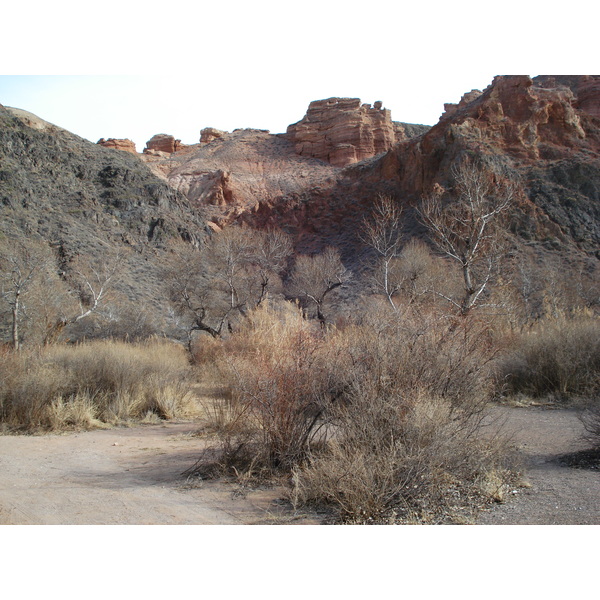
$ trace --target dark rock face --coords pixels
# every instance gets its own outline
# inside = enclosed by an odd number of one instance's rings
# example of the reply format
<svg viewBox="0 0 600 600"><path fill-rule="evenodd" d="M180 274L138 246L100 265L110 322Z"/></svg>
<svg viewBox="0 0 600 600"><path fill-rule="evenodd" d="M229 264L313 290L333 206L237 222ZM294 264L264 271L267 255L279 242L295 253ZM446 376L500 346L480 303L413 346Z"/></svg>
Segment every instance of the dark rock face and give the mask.
<svg viewBox="0 0 600 600"><path fill-rule="evenodd" d="M121 232L138 238L140 244L146 242L145 235L150 221L155 220L159 213L165 212L165 236L176 236L179 227L185 227L191 216L186 209L186 199L153 174L143 162L128 152L116 153L99 145L92 144L57 127L53 131L32 129L0 106L0 153L2 166L0 174L0 201L3 206L3 228L28 225L29 230L54 234L69 224L81 230L90 229L96 236L99 230L112 237ZM27 206L26 210L16 210L20 206ZM201 222L198 218L195 225L200 226Z"/></svg>
<svg viewBox="0 0 600 600"><path fill-rule="evenodd" d="M128 152L120 152L91 143L57 127L44 125L40 119L36 127L29 126L0 105L0 235L10 238L41 239L57 250L66 261L83 254L94 257L118 253L124 257L124 269L118 292L138 307L154 307L157 323L166 312L166 297L162 287L160 272L165 244L172 239L196 242L204 235L205 222L200 209L193 209L186 198L153 174L139 158Z"/></svg>

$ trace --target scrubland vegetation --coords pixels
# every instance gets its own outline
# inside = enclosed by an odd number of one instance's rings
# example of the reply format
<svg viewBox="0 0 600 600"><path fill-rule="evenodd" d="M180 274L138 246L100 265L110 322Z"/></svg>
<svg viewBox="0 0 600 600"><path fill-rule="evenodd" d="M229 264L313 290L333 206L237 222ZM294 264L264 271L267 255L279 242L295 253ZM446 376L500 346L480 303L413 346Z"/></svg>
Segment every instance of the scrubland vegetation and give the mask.
<svg viewBox="0 0 600 600"><path fill-rule="evenodd" d="M593 444L600 444L600 323L597 273L590 269L565 274L559 286L557 271L513 254L503 221L516 192L508 183L491 187L485 179L456 169L459 193L444 212L441 198L425 200L419 211L431 234L430 243L402 237L402 215L391 198L380 198L364 228L369 268L353 272L344 265L340 253L331 247L316 255L293 257L291 239L281 232L231 227L209 238L201 248L173 245L164 269L165 294L172 303L176 342L140 334L136 342L117 341L114 329L104 331L109 339L66 344L63 334L101 312L117 268L80 267L60 283L67 290L63 304L52 306L39 277L49 269L39 253L15 255L4 269L2 295L6 346L0 356L0 418L4 428L57 430L145 420L198 416L211 446L193 470L202 477L223 475L285 482L294 506L312 506L328 511L336 521L349 523L466 522L480 506L503 499L519 477L506 443L491 424L487 406L494 401L578 403L586 409L581 415ZM197 382L214 392L199 403ZM339 294L354 282L351 297Z"/></svg>

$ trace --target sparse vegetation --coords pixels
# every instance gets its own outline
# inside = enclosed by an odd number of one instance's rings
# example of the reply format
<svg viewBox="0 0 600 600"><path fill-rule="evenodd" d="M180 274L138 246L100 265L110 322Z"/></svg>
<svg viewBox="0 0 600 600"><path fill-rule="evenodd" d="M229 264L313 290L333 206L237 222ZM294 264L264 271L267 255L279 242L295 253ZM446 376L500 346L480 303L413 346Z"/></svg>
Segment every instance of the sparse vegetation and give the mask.
<svg viewBox="0 0 600 600"><path fill-rule="evenodd" d="M187 346L150 337L165 332L150 304L137 303L131 278L144 273L134 242L130 249L130 282L106 302L118 278L122 257L108 253L110 244L95 242L97 261L86 259L86 251L67 252L61 242L18 244L4 236L0 256L2 332L6 345L0 357L0 423L11 430L59 430L191 416L198 407L192 390L197 380L214 391L203 407L203 429L214 443L198 462L197 473L286 482L292 504L326 509L336 522L359 523L468 522L481 506L504 499L515 474L505 442L486 428L488 403L504 394L558 400L588 396L592 398L582 419L595 446L599 438L600 327L598 317L597 271L583 260L577 265L575 282L533 248L526 262L506 241L505 218L517 195L512 174L463 157L456 160L448 190L438 187L415 208L431 242L406 237L403 219L410 210L403 202L381 194L363 223L368 262L361 272L342 249L326 245L321 251L294 255L291 237L276 229L261 231L245 226L214 227L211 235L169 235L161 216L142 234L161 247L164 301L170 301L171 333ZM109 189L118 216L132 205L113 189L126 173L106 167L100 171L101 187ZM163 190L151 186L157 205L169 201ZM63 343L98 337L112 338L73 344Z"/></svg>

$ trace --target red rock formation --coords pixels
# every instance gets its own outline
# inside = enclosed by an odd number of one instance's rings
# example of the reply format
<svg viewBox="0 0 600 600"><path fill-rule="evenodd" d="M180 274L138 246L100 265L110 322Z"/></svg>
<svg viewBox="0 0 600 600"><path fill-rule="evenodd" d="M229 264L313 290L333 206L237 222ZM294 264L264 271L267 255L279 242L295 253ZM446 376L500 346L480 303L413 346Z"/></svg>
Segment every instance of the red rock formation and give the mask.
<svg viewBox="0 0 600 600"><path fill-rule="evenodd" d="M171 154L187 148L188 146L181 143L181 140L176 140L173 135L163 134L155 134L150 140L146 142L146 147L143 151L156 151Z"/></svg>
<svg viewBox="0 0 600 600"><path fill-rule="evenodd" d="M228 223L244 214L255 214L260 205L271 206L279 205L284 197L302 198L307 191L333 185L338 169L321 161L296 155L294 145L282 135L273 135L266 131L253 129L241 129L230 133L224 133L216 142L191 145L187 151L170 154L154 150L145 152L141 157L156 174L166 180L171 186L185 194L196 205L201 205L208 219L220 226Z"/></svg>
<svg viewBox="0 0 600 600"><path fill-rule="evenodd" d="M402 194L417 198L437 183L444 185L447 180L449 166L460 153L467 151L482 155L504 155L523 165L531 165L540 160L567 158L580 150L598 151L600 142L593 130L584 130L581 112L575 108L575 97L569 88L562 86L548 88L534 85L529 76L503 76L495 78L492 84L481 94L472 92L464 96L459 104L450 106L438 123L420 138L401 143L381 159L372 176L399 180Z"/></svg>
<svg viewBox="0 0 600 600"><path fill-rule="evenodd" d="M101 138L96 144L106 147L137 154L136 147L134 142L128 139L119 139L111 138L107 139Z"/></svg>
<svg viewBox="0 0 600 600"><path fill-rule="evenodd" d="M376 102L372 108L370 104L362 104L359 98L331 98L323 100L311 102L304 118L297 123L290 125L287 129L286 137L294 143L295 149L299 155L321 159L335 166L342 167L387 151L397 142L407 138L401 125L393 122L391 118L391 111L383 108L380 101Z"/></svg>

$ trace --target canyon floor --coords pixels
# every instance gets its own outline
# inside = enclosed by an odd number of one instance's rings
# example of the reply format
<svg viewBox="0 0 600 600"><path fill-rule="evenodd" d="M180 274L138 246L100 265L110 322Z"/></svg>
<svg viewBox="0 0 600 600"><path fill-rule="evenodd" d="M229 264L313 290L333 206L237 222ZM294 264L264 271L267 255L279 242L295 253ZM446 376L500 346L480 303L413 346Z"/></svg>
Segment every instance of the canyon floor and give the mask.
<svg viewBox="0 0 600 600"><path fill-rule="evenodd" d="M295 512L284 499L283 488L244 489L230 483L187 478L183 473L195 463L205 443L197 434L198 423L172 422L158 425L146 425L51 435L0 435L0 524L319 524L319 516ZM600 524L600 480L597 463L587 468L574 468L564 463L563 455L587 448L581 440L582 427L574 410L551 410L540 407L515 408L502 406L493 408L522 458L529 487L518 488L508 501L482 513L477 522L481 524Z"/></svg>

